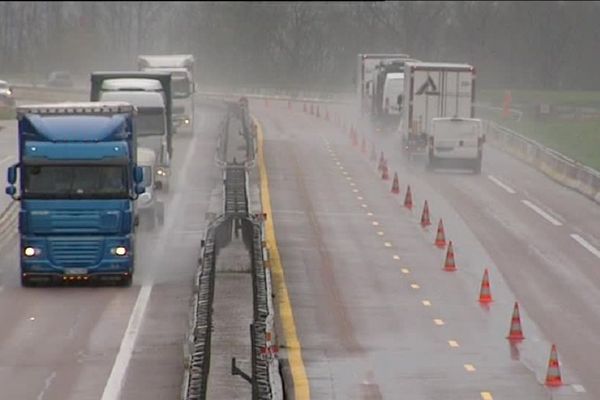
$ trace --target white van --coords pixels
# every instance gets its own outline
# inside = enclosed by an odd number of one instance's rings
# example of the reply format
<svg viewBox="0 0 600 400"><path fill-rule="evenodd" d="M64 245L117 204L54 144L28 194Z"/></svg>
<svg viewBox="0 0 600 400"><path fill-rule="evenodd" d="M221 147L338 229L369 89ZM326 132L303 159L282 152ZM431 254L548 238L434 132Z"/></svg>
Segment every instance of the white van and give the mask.
<svg viewBox="0 0 600 400"><path fill-rule="evenodd" d="M471 169L478 175L481 171L483 145L485 138L481 120L472 118L433 118L431 121L431 131L427 141L428 161L427 168L431 170L437 167L454 166Z"/></svg>
<svg viewBox="0 0 600 400"><path fill-rule="evenodd" d="M400 72L395 72L386 74L383 91L383 108L385 114L400 114L402 104L402 100L404 92L404 73Z"/></svg>

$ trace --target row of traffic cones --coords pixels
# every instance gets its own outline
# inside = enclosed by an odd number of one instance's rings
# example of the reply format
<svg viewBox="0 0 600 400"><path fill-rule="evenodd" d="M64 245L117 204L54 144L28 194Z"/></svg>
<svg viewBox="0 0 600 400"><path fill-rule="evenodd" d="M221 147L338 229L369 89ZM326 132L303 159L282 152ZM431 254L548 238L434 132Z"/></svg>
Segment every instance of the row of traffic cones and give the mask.
<svg viewBox="0 0 600 400"><path fill-rule="evenodd" d="M556 347L553 343L552 345L545 384L551 387L562 386L562 381ZM523 333L520 318L518 302L515 302L509 332L507 338L511 343L519 342L525 339ZM479 296L479 302L482 304L488 304L493 302L490 285L489 274L487 267L484 272L481 284ZM457 271L452 241L448 241L448 246L443 270L449 272ZM435 246L442 249L446 247L446 241L442 219L440 218L434 243ZM378 170L381 174L382 180L389 180L389 175L387 161L384 156L383 152L381 152L378 165ZM425 199L420 224L424 228L431 225L428 202ZM412 209L412 196L410 185L408 185L404 201L404 206L409 209ZM400 194L400 186L397 172L395 172L391 190L391 194ZM371 161L375 161L377 155L373 146L370 157Z"/></svg>

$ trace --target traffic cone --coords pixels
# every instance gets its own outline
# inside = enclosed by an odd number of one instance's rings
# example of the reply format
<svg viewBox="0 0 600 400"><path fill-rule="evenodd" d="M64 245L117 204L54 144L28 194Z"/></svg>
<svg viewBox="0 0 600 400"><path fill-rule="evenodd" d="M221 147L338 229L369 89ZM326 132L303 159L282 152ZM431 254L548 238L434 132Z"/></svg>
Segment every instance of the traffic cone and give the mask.
<svg viewBox="0 0 600 400"><path fill-rule="evenodd" d="M381 152L378 166L378 171L381 172L383 171L383 166L385 162L384 156L383 152Z"/></svg>
<svg viewBox="0 0 600 400"><path fill-rule="evenodd" d="M362 138L361 147L361 152L362 154L366 154L366 143L364 137Z"/></svg>
<svg viewBox="0 0 600 400"><path fill-rule="evenodd" d="M428 204L427 200L425 200L422 214L421 219L421 224L424 229L426 227L432 224L430 220Z"/></svg>
<svg viewBox="0 0 600 400"><path fill-rule="evenodd" d="M377 160L375 148L374 144L372 144L372 149L370 157L370 161L372 162Z"/></svg>
<svg viewBox="0 0 600 400"><path fill-rule="evenodd" d="M389 180L389 176L388 172L387 161L384 161L384 162L382 170L382 180Z"/></svg>
<svg viewBox="0 0 600 400"><path fill-rule="evenodd" d="M552 345L548 367L545 385L553 387L561 386L562 382L559 364L556 347L553 343Z"/></svg>
<svg viewBox="0 0 600 400"><path fill-rule="evenodd" d="M410 185L408 185L406 195L405 194L404 206L410 210L412 209L413 204L412 200L412 196L411 192Z"/></svg>
<svg viewBox="0 0 600 400"><path fill-rule="evenodd" d="M484 272L484 273L481 285L479 300L480 303L489 303L493 301L490 289L490 284L489 280L488 269L486 268Z"/></svg>
<svg viewBox="0 0 600 400"><path fill-rule="evenodd" d="M434 244L439 248L444 248L446 245L446 243L444 231L442 219L440 218L438 225L436 237Z"/></svg>
<svg viewBox="0 0 600 400"><path fill-rule="evenodd" d="M306 113L307 111L307 106L305 102L303 105L303 112Z"/></svg>
<svg viewBox="0 0 600 400"><path fill-rule="evenodd" d="M391 190L391 193L398 194L400 193L399 182L397 172L395 172L393 183Z"/></svg>
<svg viewBox="0 0 600 400"><path fill-rule="evenodd" d="M319 118L320 118L319 104L318 106L317 104L316 109L316 117Z"/></svg>
<svg viewBox="0 0 600 400"><path fill-rule="evenodd" d="M456 271L456 267L454 258L454 254L453 250L452 241L449 241L446 259L443 270L449 272Z"/></svg>
<svg viewBox="0 0 600 400"><path fill-rule="evenodd" d="M507 338L511 341L520 341L524 339L524 337L521 324L519 311L518 302L515 302L514 308L512 316L510 329Z"/></svg>

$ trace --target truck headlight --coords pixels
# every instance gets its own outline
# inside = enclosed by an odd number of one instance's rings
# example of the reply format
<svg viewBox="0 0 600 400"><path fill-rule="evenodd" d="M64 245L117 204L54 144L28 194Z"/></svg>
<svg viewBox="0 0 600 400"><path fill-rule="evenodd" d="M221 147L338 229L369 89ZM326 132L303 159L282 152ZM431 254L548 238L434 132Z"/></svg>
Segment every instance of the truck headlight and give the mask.
<svg viewBox="0 0 600 400"><path fill-rule="evenodd" d="M29 246L28 246L24 248L23 253L26 257L33 257L40 254L41 252L41 250L40 249Z"/></svg>
<svg viewBox="0 0 600 400"><path fill-rule="evenodd" d="M184 118L184 124L188 125L190 122L190 120L186 118L185 120Z"/></svg>
<svg viewBox="0 0 600 400"><path fill-rule="evenodd" d="M123 246L118 246L114 248L113 248L111 252L115 255L119 256L123 256L127 255L127 248Z"/></svg>
<svg viewBox="0 0 600 400"><path fill-rule="evenodd" d="M166 171L163 169L162 168L158 168L156 173L158 174L156 175L162 176L166 176Z"/></svg>

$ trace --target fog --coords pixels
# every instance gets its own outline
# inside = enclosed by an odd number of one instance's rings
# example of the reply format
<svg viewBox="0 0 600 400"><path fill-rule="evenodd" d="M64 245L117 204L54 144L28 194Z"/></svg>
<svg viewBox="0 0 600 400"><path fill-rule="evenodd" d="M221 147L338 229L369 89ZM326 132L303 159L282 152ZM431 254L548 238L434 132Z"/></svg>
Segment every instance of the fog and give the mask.
<svg viewBox="0 0 600 400"><path fill-rule="evenodd" d="M478 67L478 84L491 88L518 87L532 89L599 89L600 77L595 73L600 55L597 44L600 37L600 5L596 2L493 2L295 3L104 2L0 2L0 71L4 76L26 75L33 78L43 78L52 70L67 70L82 77L97 69L135 69L135 55L143 53L193 53L198 63L198 81L206 85L348 90L352 86L356 54L363 52L403 52L421 60L468 62Z"/></svg>

